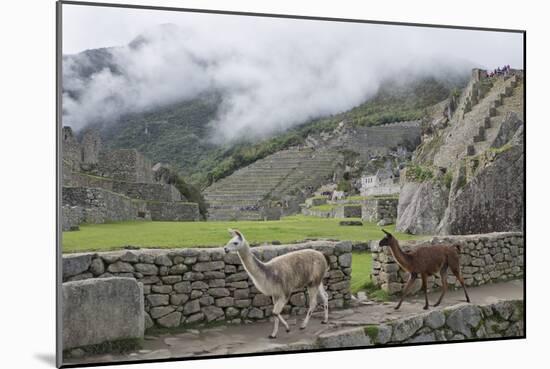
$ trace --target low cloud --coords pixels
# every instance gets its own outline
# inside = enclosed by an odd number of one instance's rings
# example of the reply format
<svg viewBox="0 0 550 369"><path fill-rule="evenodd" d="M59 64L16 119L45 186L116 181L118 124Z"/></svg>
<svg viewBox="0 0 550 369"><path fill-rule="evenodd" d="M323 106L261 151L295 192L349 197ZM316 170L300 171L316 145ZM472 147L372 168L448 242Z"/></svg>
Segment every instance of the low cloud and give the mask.
<svg viewBox="0 0 550 369"><path fill-rule="evenodd" d="M178 25L169 24L151 28L126 46L104 49L99 59L90 52L65 56L63 68L63 123L79 129L91 123L116 124L117 119L127 113L137 112L195 97L203 93L215 91L221 94L221 104L216 118L209 123L212 130L211 140L219 143L239 139L250 139L267 136L313 118L345 111L363 102L377 92L382 81L389 78L400 80L430 75L437 76L466 72L473 66L482 66L471 51L481 49L480 40L473 37L470 44L454 34L449 36L448 30L378 26L362 24L247 18L245 22L237 22L234 17L225 17L221 22Z"/></svg>

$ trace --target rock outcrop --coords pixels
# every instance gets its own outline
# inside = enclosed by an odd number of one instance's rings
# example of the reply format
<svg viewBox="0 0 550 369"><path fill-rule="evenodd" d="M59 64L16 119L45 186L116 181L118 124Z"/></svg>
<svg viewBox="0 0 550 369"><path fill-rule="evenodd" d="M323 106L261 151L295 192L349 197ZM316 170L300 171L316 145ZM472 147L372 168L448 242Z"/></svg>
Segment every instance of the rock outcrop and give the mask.
<svg viewBox="0 0 550 369"><path fill-rule="evenodd" d="M508 75L488 78L474 70L473 77L462 95L456 111L449 121L448 125L432 131L417 150L412 161L419 178L403 178L398 208L397 230L414 234L470 234L509 231L519 231L523 229L524 197L524 168L523 75L522 71L514 71Z"/></svg>
<svg viewBox="0 0 550 369"><path fill-rule="evenodd" d="M398 231L414 234L426 234L433 233L437 228L444 214L447 207L449 192L447 188L437 181L427 181L425 182L408 182L403 185L400 194L396 227Z"/></svg>
<svg viewBox="0 0 550 369"><path fill-rule="evenodd" d="M445 215L438 228L438 234L473 234L486 232L519 231L523 229L524 197L524 152L523 145L512 145L502 152L495 156L492 162L488 163L485 168L478 170L473 179L468 182L451 197Z"/></svg>

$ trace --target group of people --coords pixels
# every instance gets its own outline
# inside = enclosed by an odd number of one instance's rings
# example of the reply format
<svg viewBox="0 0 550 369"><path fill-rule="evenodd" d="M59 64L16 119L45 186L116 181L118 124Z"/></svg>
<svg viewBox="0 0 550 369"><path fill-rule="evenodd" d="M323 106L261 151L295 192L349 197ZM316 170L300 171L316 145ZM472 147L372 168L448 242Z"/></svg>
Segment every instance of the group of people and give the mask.
<svg viewBox="0 0 550 369"><path fill-rule="evenodd" d="M499 67L490 72L488 72L488 77L498 76L502 75L506 75L510 73L511 67L510 69L510 65L506 65L501 68L502 67Z"/></svg>

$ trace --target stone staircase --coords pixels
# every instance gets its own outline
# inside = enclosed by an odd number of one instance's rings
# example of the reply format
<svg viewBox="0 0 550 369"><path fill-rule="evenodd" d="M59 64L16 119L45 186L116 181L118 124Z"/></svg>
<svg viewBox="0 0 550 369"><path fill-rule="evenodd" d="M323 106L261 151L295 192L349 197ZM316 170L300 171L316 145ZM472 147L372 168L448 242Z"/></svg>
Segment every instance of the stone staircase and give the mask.
<svg viewBox="0 0 550 369"><path fill-rule="evenodd" d="M445 150L441 150L434 156L434 165L442 167L448 167L465 156L476 155L488 149L498 133L501 123L508 112L515 112L523 117L523 80L521 75L517 74L510 75L487 78L477 81L470 81L461 98L456 114L452 118L444 138L445 142Z"/></svg>
<svg viewBox="0 0 550 369"><path fill-rule="evenodd" d="M300 191L307 193L311 192L331 178L337 166L343 162L343 156L336 151L310 148L291 148L273 154L233 173L210 186L204 192L205 200L209 205L208 214L208 220L262 220L262 210L267 200L281 198L288 194Z"/></svg>

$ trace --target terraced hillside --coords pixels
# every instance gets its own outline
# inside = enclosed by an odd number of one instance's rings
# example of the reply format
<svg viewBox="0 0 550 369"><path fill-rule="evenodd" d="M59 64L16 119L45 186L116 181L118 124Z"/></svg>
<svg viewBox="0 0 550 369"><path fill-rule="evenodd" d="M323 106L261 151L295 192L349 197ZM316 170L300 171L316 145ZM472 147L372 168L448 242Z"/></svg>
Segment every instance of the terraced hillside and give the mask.
<svg viewBox="0 0 550 369"><path fill-rule="evenodd" d="M457 112L450 121L449 128L441 138L441 146L445 148L438 150L434 157L433 164L440 167L450 167L458 160L464 157L480 154L490 147L497 135L506 117L509 112L517 113L519 117L523 117L523 79L519 73L511 76L488 78L480 82L471 83L465 90Z"/></svg>
<svg viewBox="0 0 550 369"><path fill-rule="evenodd" d="M308 148L300 148L296 147L280 151L235 172L230 176L222 179L206 189L204 193L205 199L209 205L208 214L208 220L255 220L262 219L262 209L271 199L284 203L288 196L302 200L311 192L323 183L332 177L338 166L343 164L343 156L336 151Z"/></svg>

